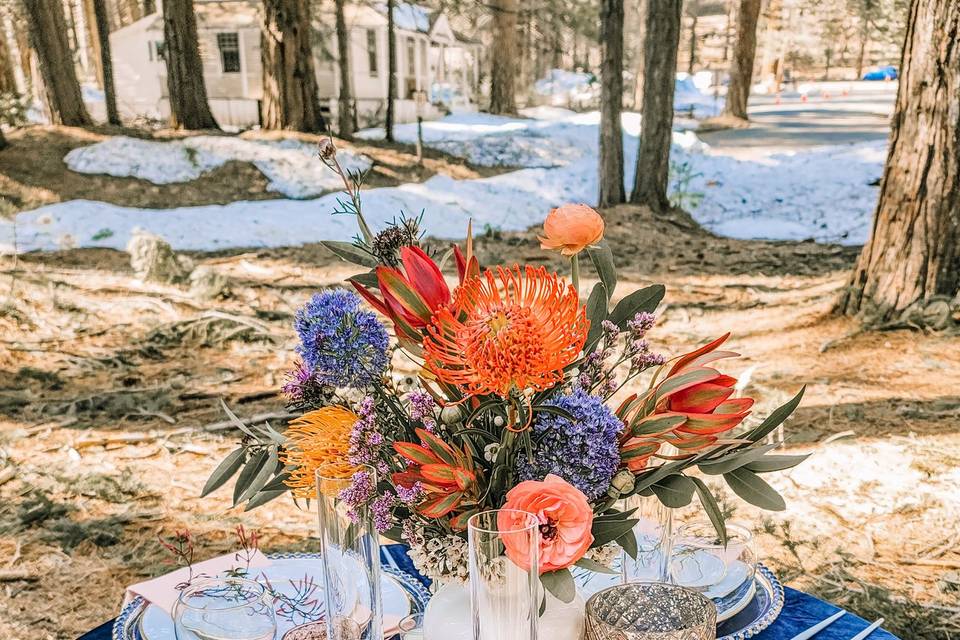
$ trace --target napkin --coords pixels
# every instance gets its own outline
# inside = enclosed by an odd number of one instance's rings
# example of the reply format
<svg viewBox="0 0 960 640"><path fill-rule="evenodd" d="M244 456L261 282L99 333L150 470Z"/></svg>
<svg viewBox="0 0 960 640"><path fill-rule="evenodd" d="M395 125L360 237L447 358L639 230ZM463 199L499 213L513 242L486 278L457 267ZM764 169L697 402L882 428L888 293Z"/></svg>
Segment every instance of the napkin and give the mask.
<svg viewBox="0 0 960 640"><path fill-rule="evenodd" d="M137 596L141 596L146 600L172 615L172 610L179 597L181 590L177 588L190 578L191 568L181 567L175 571L153 579L128 586L125 593L124 606ZM246 557L242 560L238 558L236 553L230 553L193 564L192 573L194 581L203 577L218 577L233 569L247 566ZM251 569L269 566L272 562L258 550L251 554L249 565Z"/></svg>

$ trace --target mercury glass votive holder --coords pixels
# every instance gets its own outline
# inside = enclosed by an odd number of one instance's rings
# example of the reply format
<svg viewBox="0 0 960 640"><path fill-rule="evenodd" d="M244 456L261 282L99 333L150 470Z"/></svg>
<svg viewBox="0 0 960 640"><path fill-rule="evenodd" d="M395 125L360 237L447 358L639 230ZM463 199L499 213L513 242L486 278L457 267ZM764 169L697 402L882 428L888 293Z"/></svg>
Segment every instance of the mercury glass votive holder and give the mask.
<svg viewBox="0 0 960 640"><path fill-rule="evenodd" d="M713 602L698 592L674 585L661 583L629 583L608 588L593 595L586 603L586 640L714 640L716 636L716 623L717 611Z"/></svg>

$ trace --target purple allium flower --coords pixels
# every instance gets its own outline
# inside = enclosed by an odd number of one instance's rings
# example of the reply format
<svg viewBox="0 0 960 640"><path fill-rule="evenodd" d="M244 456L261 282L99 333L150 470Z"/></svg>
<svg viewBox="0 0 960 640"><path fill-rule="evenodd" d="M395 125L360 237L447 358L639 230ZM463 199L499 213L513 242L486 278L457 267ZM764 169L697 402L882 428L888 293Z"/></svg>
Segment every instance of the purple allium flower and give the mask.
<svg viewBox="0 0 960 640"><path fill-rule="evenodd" d="M302 343L297 349L305 364L319 381L338 387L362 388L376 380L385 369L389 361L388 352L389 340L386 330L374 313L360 309L360 297L344 288L318 293L303 307L298 310L294 325Z"/></svg>
<svg viewBox="0 0 960 640"><path fill-rule="evenodd" d="M619 436L625 426L599 398L578 390L571 394L552 399L548 404L564 410L574 417L574 421L551 413L539 412L533 424L533 464L524 456L519 457L517 470L520 480L541 480L549 474L559 475L582 491L589 500L595 500L607 491L620 463Z"/></svg>
<svg viewBox="0 0 960 640"><path fill-rule="evenodd" d="M393 527L393 517L392 513L396 500L396 496L391 492L386 492L373 501L371 508L371 513L374 526L379 533L384 533Z"/></svg>
<svg viewBox="0 0 960 640"><path fill-rule="evenodd" d="M377 461L379 456L379 446L383 443L384 437L377 429L374 399L368 395L360 403L357 411L358 419L352 428L349 440L348 459L351 464L371 464Z"/></svg>

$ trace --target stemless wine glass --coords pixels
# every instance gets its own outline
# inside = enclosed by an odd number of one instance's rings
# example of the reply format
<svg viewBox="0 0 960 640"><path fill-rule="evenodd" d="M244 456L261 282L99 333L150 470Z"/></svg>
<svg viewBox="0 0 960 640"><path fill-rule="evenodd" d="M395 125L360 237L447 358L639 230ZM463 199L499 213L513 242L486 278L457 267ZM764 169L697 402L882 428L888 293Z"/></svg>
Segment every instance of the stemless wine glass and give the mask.
<svg viewBox="0 0 960 640"><path fill-rule="evenodd" d="M539 519L523 510L502 509L482 512L471 517L468 522L471 604L474 640L537 640L539 604Z"/></svg>
<svg viewBox="0 0 960 640"><path fill-rule="evenodd" d="M425 635L423 621L424 617L424 613L413 613L401 619L398 625L398 635L400 640L425 640Z"/></svg>
<svg viewBox="0 0 960 640"><path fill-rule="evenodd" d="M716 636L716 623L717 611L713 602L697 592L675 585L660 583L629 583L608 588L591 596L586 605L586 640L714 640Z"/></svg>
<svg viewBox="0 0 960 640"><path fill-rule="evenodd" d="M719 599L739 591L747 591L754 580L757 562L752 534L749 529L741 525L730 523L726 525L727 541L724 545L711 522L698 520L678 527L674 540L671 564L671 572L676 583L702 593L712 599Z"/></svg>
<svg viewBox="0 0 960 640"><path fill-rule="evenodd" d="M277 629L272 600L263 585L247 579L232 577L222 577L195 582L182 591L172 610L176 640L273 640Z"/></svg>

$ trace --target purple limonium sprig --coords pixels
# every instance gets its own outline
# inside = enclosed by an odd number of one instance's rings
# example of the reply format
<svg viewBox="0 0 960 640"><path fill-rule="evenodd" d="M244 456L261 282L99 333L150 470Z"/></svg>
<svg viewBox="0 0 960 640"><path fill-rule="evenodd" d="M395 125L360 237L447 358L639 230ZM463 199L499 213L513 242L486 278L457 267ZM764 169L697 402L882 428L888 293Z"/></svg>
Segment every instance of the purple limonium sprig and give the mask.
<svg viewBox="0 0 960 640"><path fill-rule="evenodd" d="M638 312L627 324L627 347L625 355L630 359L630 374L641 372L652 367L664 364L665 356L652 352L648 341L644 338L646 334L656 323L656 315L645 312Z"/></svg>
<svg viewBox="0 0 960 640"><path fill-rule="evenodd" d="M427 392L420 390L415 390L408 394L407 398L410 405L410 419L421 422L425 429L431 433L435 431L436 425L435 415L436 403L433 397Z"/></svg>
<svg viewBox="0 0 960 640"><path fill-rule="evenodd" d="M627 329L630 334L631 340L636 340L644 337L649 330L653 327L656 322L656 315L648 312L638 312L627 324Z"/></svg>
<svg viewBox="0 0 960 640"><path fill-rule="evenodd" d="M374 526L379 533L383 533L389 530L393 527L393 509L396 503L397 498L392 492L388 491L374 500L371 506L371 513Z"/></svg>
<svg viewBox="0 0 960 640"><path fill-rule="evenodd" d="M425 493L420 482L414 482L411 486L407 488L398 485L395 487L398 500L405 505L414 505L421 501L425 494Z"/></svg>
<svg viewBox="0 0 960 640"><path fill-rule="evenodd" d="M383 436L377 429L374 399L368 396L362 399L357 410L358 419L352 429L349 439L348 461L352 464L375 464L379 460L380 448L384 440Z"/></svg>
<svg viewBox="0 0 960 640"><path fill-rule="evenodd" d="M338 498L349 506L347 514L352 522L359 523L360 518L359 513L369 505L376 495L376 486L373 478L370 472L361 470L354 473L351 480L351 484L338 494Z"/></svg>

